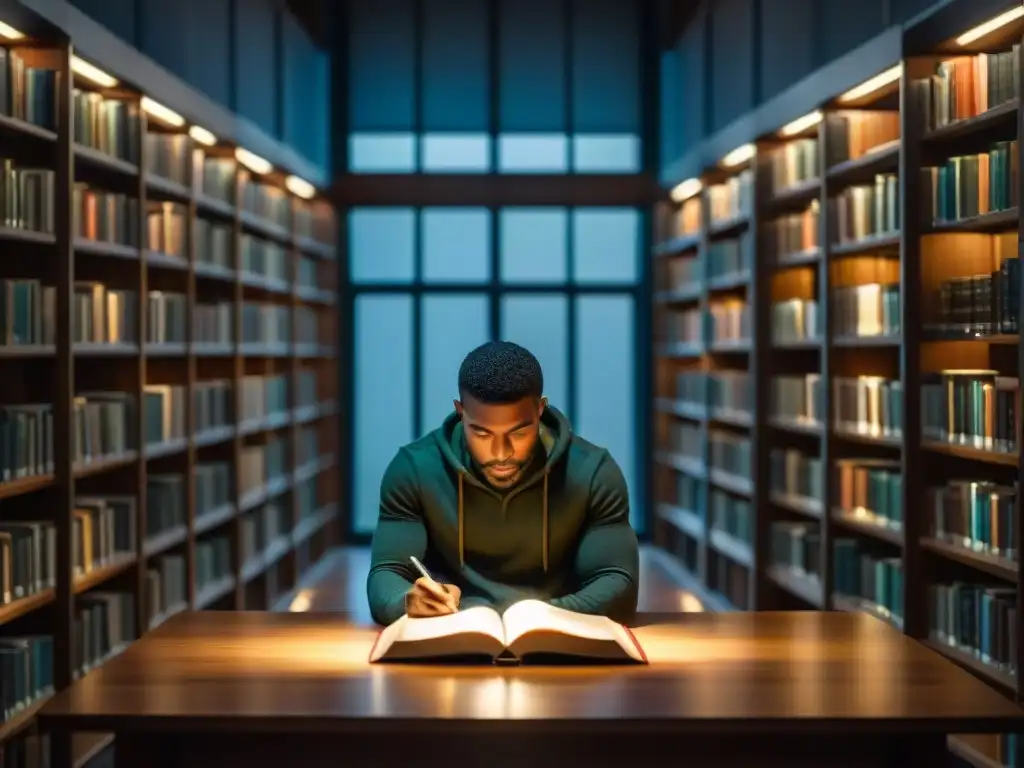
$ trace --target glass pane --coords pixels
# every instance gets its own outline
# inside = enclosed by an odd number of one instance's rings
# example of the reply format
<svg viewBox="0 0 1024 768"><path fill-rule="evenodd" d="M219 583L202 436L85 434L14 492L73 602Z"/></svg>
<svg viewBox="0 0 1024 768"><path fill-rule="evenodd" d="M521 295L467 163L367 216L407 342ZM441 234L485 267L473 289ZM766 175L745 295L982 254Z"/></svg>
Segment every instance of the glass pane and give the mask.
<svg viewBox="0 0 1024 768"><path fill-rule="evenodd" d="M573 137L573 171L580 173L638 173L641 167L640 156L640 142L638 136L626 135L578 135Z"/></svg>
<svg viewBox="0 0 1024 768"><path fill-rule="evenodd" d="M458 370L466 354L489 339L489 304L486 295L438 295L424 295L421 310L422 368L420 387L422 422L418 433L422 435L439 426L447 415L453 411L453 400L458 397Z"/></svg>
<svg viewBox="0 0 1024 768"><path fill-rule="evenodd" d="M422 51L421 66L423 126L426 131L488 131L490 110L489 89L489 3L472 0L422 0Z"/></svg>
<svg viewBox="0 0 1024 768"><path fill-rule="evenodd" d="M619 0L570 0L573 25L572 58L572 109L574 130L585 133L641 133L639 99L641 78L639 64L640 45L639 16L644 4Z"/></svg>
<svg viewBox="0 0 1024 768"><path fill-rule="evenodd" d="M423 136L421 170L427 172L487 173L491 168L490 146L490 137L482 134L435 134Z"/></svg>
<svg viewBox="0 0 1024 768"><path fill-rule="evenodd" d="M414 173L416 169L416 150L414 136L410 134L352 134L349 138L349 153L348 162L349 170L354 173Z"/></svg>
<svg viewBox="0 0 1024 768"><path fill-rule="evenodd" d="M643 525L643 501L636 474L638 451L636 425L635 372L637 363L634 345L635 311L633 297L626 295L577 297L575 311L575 398L574 431L590 442L608 449L621 468L630 490L631 516L634 528L641 532Z"/></svg>
<svg viewBox="0 0 1024 768"><path fill-rule="evenodd" d="M498 0L499 130L503 132L528 131L566 132L566 87L565 14L564 3L547 0Z"/></svg>
<svg viewBox="0 0 1024 768"><path fill-rule="evenodd" d="M521 294L502 297L500 335L503 340L514 342L528 349L539 359L544 375L544 393L551 404L566 413L568 408L568 298L560 295L536 295Z"/></svg>
<svg viewBox="0 0 1024 768"><path fill-rule="evenodd" d="M567 281L567 235L568 215L565 209L552 207L532 208L508 207L499 212L501 281L508 283L562 283Z"/></svg>
<svg viewBox="0 0 1024 768"><path fill-rule="evenodd" d="M505 173L564 173L568 171L568 138L562 134L543 134L525 135L505 134L498 138L498 157L499 171Z"/></svg>
<svg viewBox="0 0 1024 768"><path fill-rule="evenodd" d="M599 284L616 283L635 283L638 278L638 268L640 241L640 214L636 209L608 207L604 208L581 208L573 210L573 279L579 283Z"/></svg>
<svg viewBox="0 0 1024 768"><path fill-rule="evenodd" d="M424 208L421 215L421 234L423 246L423 282L460 283L482 283L490 280L490 212L484 208Z"/></svg>
<svg viewBox="0 0 1024 768"><path fill-rule="evenodd" d="M339 52L347 49L349 131L356 132L412 131L415 124L416 59L415 24L415 0L390 0L386 4L374 0L357 0L345 4L349 9L347 47L343 42Z"/></svg>
<svg viewBox="0 0 1024 768"><path fill-rule="evenodd" d="M353 208L348 215L348 250L351 280L356 283L408 283L414 281L415 269L415 212L408 208Z"/></svg>
<svg viewBox="0 0 1024 768"><path fill-rule="evenodd" d="M379 507L379 488L384 471L400 447L414 439L412 347L413 305L411 297L402 295L361 295L356 297L354 310L355 336L355 371L353 455L353 526L356 533L370 533L375 526Z"/></svg>

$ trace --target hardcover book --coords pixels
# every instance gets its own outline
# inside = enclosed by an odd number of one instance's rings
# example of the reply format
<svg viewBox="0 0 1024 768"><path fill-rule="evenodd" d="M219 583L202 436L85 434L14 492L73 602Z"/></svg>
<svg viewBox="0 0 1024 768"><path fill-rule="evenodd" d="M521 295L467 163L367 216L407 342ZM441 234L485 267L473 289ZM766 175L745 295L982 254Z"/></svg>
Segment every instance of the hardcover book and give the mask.
<svg viewBox="0 0 1024 768"><path fill-rule="evenodd" d="M444 616L425 618L402 617L381 631L370 652L370 663L435 659L476 658L507 663L568 659L647 664L646 654L629 629L604 617L581 614L555 607L538 600L524 600L513 605L501 614L489 607L475 607Z"/></svg>

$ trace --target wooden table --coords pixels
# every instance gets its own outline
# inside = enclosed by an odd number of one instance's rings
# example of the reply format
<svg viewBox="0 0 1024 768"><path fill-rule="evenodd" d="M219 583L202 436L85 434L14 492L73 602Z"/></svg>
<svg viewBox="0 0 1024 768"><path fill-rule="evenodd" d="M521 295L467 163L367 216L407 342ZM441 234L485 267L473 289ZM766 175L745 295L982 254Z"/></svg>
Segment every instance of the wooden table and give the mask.
<svg viewBox="0 0 1024 768"><path fill-rule="evenodd" d="M54 758L61 759L69 731L114 731L118 768L221 768L273 766L332 768L349 765L475 768L563 766L681 765L719 768L857 766L941 766L945 756L944 733L1022 731L1024 711L943 658L868 615L832 612L693 614L643 617L636 634L652 661L648 667L537 667L368 665L366 659L376 630L351 625L343 614L201 612L177 615L100 669L58 694L41 712L42 725L53 733Z"/></svg>

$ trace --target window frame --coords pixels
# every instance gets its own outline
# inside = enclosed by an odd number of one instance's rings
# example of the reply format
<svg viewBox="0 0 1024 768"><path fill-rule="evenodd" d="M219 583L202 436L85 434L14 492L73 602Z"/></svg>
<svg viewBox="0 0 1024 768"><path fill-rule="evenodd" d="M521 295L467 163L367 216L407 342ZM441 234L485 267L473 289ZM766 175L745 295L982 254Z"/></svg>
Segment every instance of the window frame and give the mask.
<svg viewBox="0 0 1024 768"><path fill-rule="evenodd" d="M567 172L499 172L499 74L497 0L485 0L489 4L490 170L484 173L349 174L348 169L347 63L344 56L335 56L334 136L335 192L339 224L340 333L339 376L339 480L345 544L368 544L372 533L355 531L353 471L354 435L350 422L354 407L353 308L356 296L369 293L400 293L413 299L413 372L422 371L420 310L425 294L487 294L489 302L489 337L499 338L502 296L520 294L550 294L567 296L568 308L566 352L570 416L575 400L575 299L584 295L632 295L635 311L635 407L636 441L634 476L637 498L643 506L641 538L649 538L654 528L652 452L653 402L651 243L653 206L666 195L659 183L658 110L660 57L655 0L637 0L640 23L639 46L640 170L637 174L573 172L573 96L572 69L573 15L579 7L578 0L561 0L565 17ZM484 207L490 210L490 280L486 283L424 283L419 210L443 206ZM410 283L351 283L348 267L347 216L351 207L411 207L416 210L415 271ZM639 209L638 278L632 283L578 284L573 281L572 208L605 206ZM517 207L545 208L554 206L568 209L565 282L506 283L501 280L499 215L502 208ZM412 133L418 155L424 130L422 103L422 68L417 69ZM414 26L418 58L421 52L423 29L423 0L415 0ZM421 391L415 385L412 397L415 426L422 426ZM347 31L342 20L336 50L347 50Z"/></svg>

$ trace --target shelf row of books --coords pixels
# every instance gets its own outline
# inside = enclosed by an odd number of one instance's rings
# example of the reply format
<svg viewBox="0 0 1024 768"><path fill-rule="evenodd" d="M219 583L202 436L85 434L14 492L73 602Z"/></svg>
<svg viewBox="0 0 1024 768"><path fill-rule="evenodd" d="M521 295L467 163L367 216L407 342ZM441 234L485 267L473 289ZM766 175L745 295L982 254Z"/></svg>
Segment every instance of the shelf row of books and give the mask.
<svg viewBox="0 0 1024 768"><path fill-rule="evenodd" d="M135 396L122 392L82 392L76 398L73 408L74 429L72 434L71 455L77 472L108 461L120 461L137 450L135 424ZM0 407L0 483L50 475L54 473L53 407L47 403ZM189 436L185 421L185 386L147 385L144 389L145 430L143 447L147 456L162 454L162 448L178 450ZM283 403L284 377L251 376L242 383L252 398L243 400L239 410L244 419L242 434L252 434L318 417L322 412L314 402L295 409L313 409L310 415L294 420L291 411ZM231 438L233 431L220 435L224 428L234 424L228 417L228 389L219 382L194 390L196 424L192 434L201 437L214 433L218 440Z"/></svg>
<svg viewBox="0 0 1024 768"><path fill-rule="evenodd" d="M207 196L229 204L236 204L248 214L281 228L292 226L300 236L330 243L332 225L323 211L293 197L276 185L252 178L240 166L236 159L209 154L186 133L172 133L143 130L139 97L117 98L81 87L77 83L72 95L73 139L75 145L120 164L119 170L130 172L136 169L143 157L146 174L183 187L187 194ZM57 130L56 100L56 72L43 68L26 66L17 53L5 49L4 66L13 93L25 93L29 88L34 98L13 101L3 113L52 132Z"/></svg>
<svg viewBox="0 0 1024 768"><path fill-rule="evenodd" d="M137 344L139 335L137 291L109 287L97 282L79 281L75 284L72 318L72 342L86 346ZM56 287L32 279L0 279L0 346L53 346L56 339ZM260 344L270 347L294 345L298 348L318 347L320 343L319 319L314 309L304 306L293 307L247 301L242 304L240 341L253 355ZM189 308L186 294L153 289L145 295L145 345L184 345L187 341L186 327ZM230 301L198 302L192 307L192 345L232 345L232 317L234 306Z"/></svg>

